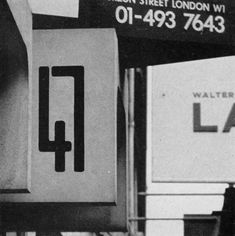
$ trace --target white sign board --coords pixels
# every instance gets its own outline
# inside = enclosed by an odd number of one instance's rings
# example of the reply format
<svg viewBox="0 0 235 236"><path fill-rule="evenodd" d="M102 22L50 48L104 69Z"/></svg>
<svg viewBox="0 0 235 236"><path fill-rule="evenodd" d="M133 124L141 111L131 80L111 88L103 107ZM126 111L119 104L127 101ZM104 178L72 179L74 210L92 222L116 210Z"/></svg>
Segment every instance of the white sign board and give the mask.
<svg viewBox="0 0 235 236"><path fill-rule="evenodd" d="M235 182L235 176L235 82L235 57L224 57L215 59L203 60L149 67L148 88L148 153L152 158L152 179L155 182Z"/></svg>
<svg viewBox="0 0 235 236"><path fill-rule="evenodd" d="M27 194L10 195L4 194L0 196L0 201L27 202L67 202L116 203L117 189L116 171L117 173L116 158L117 94L118 78L118 62L117 43L115 31L111 29L87 30L57 30L33 31L33 79L30 85L32 102L31 107L31 154L31 191Z"/></svg>

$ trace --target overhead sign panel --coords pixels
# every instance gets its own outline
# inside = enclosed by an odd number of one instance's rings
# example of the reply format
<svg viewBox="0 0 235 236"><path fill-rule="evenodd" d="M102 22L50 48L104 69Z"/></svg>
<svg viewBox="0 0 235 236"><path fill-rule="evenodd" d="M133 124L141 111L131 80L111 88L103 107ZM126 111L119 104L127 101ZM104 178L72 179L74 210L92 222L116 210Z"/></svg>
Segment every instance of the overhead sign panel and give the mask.
<svg viewBox="0 0 235 236"><path fill-rule="evenodd" d="M235 164L235 147L234 143L235 137L235 79L234 81L235 70L234 66L235 60L234 56L221 58L156 66L149 69L148 88L148 153L152 158L152 174L154 182L235 182L234 168Z"/></svg>
<svg viewBox="0 0 235 236"><path fill-rule="evenodd" d="M96 6L97 12L93 14L95 19L96 19L94 23L102 27L108 27L112 26L116 28L119 35L134 37L151 38L169 40L191 41L213 43L226 43L230 42L230 24L229 20L231 12L230 2L223 0L208 0L204 1L196 0L97 0Z"/></svg>
<svg viewBox="0 0 235 236"><path fill-rule="evenodd" d="M30 133L32 158L31 175L31 190L29 194L11 195L5 195L0 196L1 201L20 202L77 202L100 203L115 203L117 194L116 166L116 153L117 99L118 73L118 64L117 41L115 31L111 29L95 30L56 30L34 31L33 36L33 75L31 93L31 112L32 124Z"/></svg>
<svg viewBox="0 0 235 236"><path fill-rule="evenodd" d="M78 18L79 14L79 0L33 0L28 0L31 6L33 14L52 15L56 16L69 17Z"/></svg>

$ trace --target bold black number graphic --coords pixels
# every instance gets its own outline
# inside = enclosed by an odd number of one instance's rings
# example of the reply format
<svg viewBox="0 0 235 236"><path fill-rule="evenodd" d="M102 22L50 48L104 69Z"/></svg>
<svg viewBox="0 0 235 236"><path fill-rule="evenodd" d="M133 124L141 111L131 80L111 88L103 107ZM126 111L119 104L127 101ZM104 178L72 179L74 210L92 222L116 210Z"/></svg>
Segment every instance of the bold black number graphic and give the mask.
<svg viewBox="0 0 235 236"><path fill-rule="evenodd" d="M65 140L65 121L55 121L55 136L54 141L49 141L49 67L40 67L39 70L39 151L44 152L55 152L55 172L65 172L65 152L71 151L72 146L71 142ZM58 66L52 67L52 76L70 76L74 78L74 134L74 171L79 172L84 172L84 67L80 66Z"/></svg>

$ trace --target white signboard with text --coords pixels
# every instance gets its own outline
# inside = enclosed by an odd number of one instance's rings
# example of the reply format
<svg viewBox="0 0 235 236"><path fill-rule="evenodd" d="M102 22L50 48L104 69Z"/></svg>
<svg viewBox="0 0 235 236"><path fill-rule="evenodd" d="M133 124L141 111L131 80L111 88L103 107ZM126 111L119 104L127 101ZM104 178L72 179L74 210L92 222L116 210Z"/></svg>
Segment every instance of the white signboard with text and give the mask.
<svg viewBox="0 0 235 236"><path fill-rule="evenodd" d="M235 182L235 70L235 57L224 57L219 58L163 65L148 68L148 128L147 132L148 140L148 153L152 158L152 182Z"/></svg>
<svg viewBox="0 0 235 236"><path fill-rule="evenodd" d="M33 78L29 85L30 93L31 124L29 133L31 145L31 163L30 167L31 177L30 181L31 185L29 193L21 194L1 194L0 201L6 202L71 202L94 203L104 203L115 204L117 196L117 101L118 73L118 54L116 32L112 29L74 29L72 30L37 30L33 32Z"/></svg>

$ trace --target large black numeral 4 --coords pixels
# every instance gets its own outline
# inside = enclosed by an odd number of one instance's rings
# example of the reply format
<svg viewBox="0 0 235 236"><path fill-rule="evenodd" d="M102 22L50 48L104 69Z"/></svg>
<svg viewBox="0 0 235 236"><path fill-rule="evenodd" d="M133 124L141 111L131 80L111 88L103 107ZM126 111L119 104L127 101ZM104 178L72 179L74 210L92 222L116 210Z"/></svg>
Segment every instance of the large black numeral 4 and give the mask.
<svg viewBox="0 0 235 236"><path fill-rule="evenodd" d="M72 146L71 142L65 140L65 121L55 121L55 136L54 141L49 141L49 67L40 67L39 70L39 151L44 152L55 152L55 172L61 172L65 171L65 152L71 151ZM84 160L84 66L56 66L52 68L52 76L70 76L74 78L74 171L79 172L83 172L85 167Z"/></svg>

